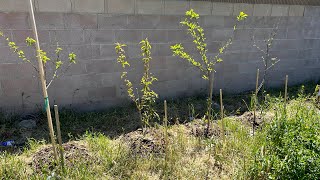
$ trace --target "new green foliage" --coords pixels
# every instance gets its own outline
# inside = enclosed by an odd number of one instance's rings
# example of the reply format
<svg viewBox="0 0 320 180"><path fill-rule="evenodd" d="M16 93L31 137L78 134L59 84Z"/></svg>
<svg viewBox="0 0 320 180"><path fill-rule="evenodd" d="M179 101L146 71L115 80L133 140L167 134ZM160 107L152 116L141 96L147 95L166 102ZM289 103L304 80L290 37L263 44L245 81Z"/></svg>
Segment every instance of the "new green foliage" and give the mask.
<svg viewBox="0 0 320 180"><path fill-rule="evenodd" d="M63 68L65 69L62 69L64 63L60 56L63 50L58 44L56 49L55 50L56 59L52 60L48 57L47 52L41 49L39 51L39 55L43 63L45 69L48 65L48 62L52 62L51 63L53 67L54 71L50 80L46 87L48 89L51 84L57 77L62 75L69 69L72 64L76 64L76 54L72 52L68 54L68 58L69 60L68 65ZM33 67L38 73L39 71L38 69L28 57L26 57L25 52L14 42L9 39L4 33L0 31L0 36L5 39L9 47L13 52L17 54L20 59L27 63L28 63L33 66ZM28 37L27 37L25 41L25 44L29 47L35 47L36 40L32 38ZM57 73L60 72L60 74Z"/></svg>
<svg viewBox="0 0 320 180"><path fill-rule="evenodd" d="M189 33L192 37L197 50L201 58L201 61L195 59L190 53L186 52L184 47L181 43L170 46L173 53L173 56L177 56L185 60L195 67L199 69L202 73L202 78L209 81L208 105L207 109L208 123L207 128L209 129L210 124L209 124L212 119L211 106L212 106L213 80L213 74L215 71L215 65L223 61L221 55L225 53L226 49L232 44L233 38L228 39L226 43L220 48L218 53L213 57L209 57L207 53L208 53L208 49L205 36L204 29L199 25L198 19L201 17L192 9L186 12L186 17L181 23L182 25L187 27L188 35ZM244 12L240 12L240 13L237 17L237 22L244 20L248 16ZM234 31L238 28L236 23L234 26Z"/></svg>
<svg viewBox="0 0 320 180"><path fill-rule="evenodd" d="M127 92L129 97L135 104L139 112L141 121L144 127L149 126L150 121L154 119L160 119L154 108L154 105L158 96L158 94L152 90L150 86L152 85L154 81L157 81L157 79L150 71L150 62L152 59L151 54L151 50L152 46L147 39L140 41L141 49L142 59L144 70L143 75L140 81L142 87L140 91L134 92L134 88L132 82L128 79L126 69L131 65L127 60L125 49L123 48L127 46L124 44L117 43L115 48L118 55L117 61L122 67L125 71L122 73L121 77L124 81L127 88ZM141 91L141 96L140 94Z"/></svg>

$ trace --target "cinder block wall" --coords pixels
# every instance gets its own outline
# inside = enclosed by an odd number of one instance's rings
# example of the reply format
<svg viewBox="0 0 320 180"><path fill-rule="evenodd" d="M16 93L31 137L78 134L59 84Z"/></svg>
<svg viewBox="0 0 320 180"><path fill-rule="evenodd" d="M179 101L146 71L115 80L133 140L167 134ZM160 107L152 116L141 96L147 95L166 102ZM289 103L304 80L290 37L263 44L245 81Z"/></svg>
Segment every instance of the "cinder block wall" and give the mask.
<svg viewBox="0 0 320 180"><path fill-rule="evenodd" d="M129 74L134 83L138 84L142 69L138 44L141 39L148 37L153 47L153 61L151 65L152 71L160 80L153 85L160 97L164 98L190 95L206 88L206 81L202 80L199 71L193 68L181 59L172 56L170 45L177 43L183 43L190 52L196 52L191 39L179 23L182 19L185 11L192 8L202 15L200 22L205 29L210 55L214 55L221 44L231 36L236 14L243 10L250 16L244 23L240 24L239 29L234 36L234 43L223 58L224 62L216 66L217 70L214 87L216 91L221 88L226 92L232 93L254 89L256 68L263 69L261 59L262 54L254 47L251 38L254 33L259 45L279 20L279 32L275 40L271 54L282 60L270 71L269 81L271 86L282 86L285 74L289 75L290 85L313 79L318 80L320 76L319 52L320 42L320 7L299 5L252 4L217 3L208 1L156 0L35 0L36 19L39 30L41 45L52 56L57 42L67 52L74 51L77 55L78 63L69 70L65 75L54 82L49 90L51 104L55 103L61 106L79 108L85 110L94 110L121 104L127 102L126 91L120 78L122 69L116 62L116 55L114 49L114 42L120 42L127 43L129 60L132 65ZM35 110L43 106L43 99L38 81L37 74L29 64L22 63L8 47L5 41L0 39L0 107L6 111L26 111ZM35 59L35 51L25 47L24 39L32 34L29 20L27 0L2 0L0 8L0 29L26 51L28 57ZM67 59L66 54L62 56Z"/></svg>

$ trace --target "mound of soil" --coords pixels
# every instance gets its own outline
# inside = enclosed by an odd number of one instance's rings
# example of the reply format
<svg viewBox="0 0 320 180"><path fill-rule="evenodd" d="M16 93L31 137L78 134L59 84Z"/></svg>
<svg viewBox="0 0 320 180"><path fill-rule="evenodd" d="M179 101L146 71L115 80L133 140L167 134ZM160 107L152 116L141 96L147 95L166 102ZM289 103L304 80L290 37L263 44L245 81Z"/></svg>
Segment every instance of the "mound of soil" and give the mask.
<svg viewBox="0 0 320 180"><path fill-rule="evenodd" d="M214 127L212 122L208 131L207 126L207 124L200 119L197 119L193 121L193 122L185 124L185 126L188 130L190 135L192 135L196 137L203 137L205 136L210 137L214 136L215 137L219 137L221 132L219 128L215 126Z"/></svg>
<svg viewBox="0 0 320 180"><path fill-rule="evenodd" d="M258 127L262 125L267 121L267 122L271 120L274 116L273 114L269 112L265 114L261 114L261 112L256 112L256 120L254 123L254 113L250 111L246 112L243 115L235 117L237 118L237 119L250 126L252 126L253 123L255 127Z"/></svg>
<svg viewBox="0 0 320 180"><path fill-rule="evenodd" d="M64 160L65 166L70 167L72 167L74 162L79 160L79 159L83 160L87 160L92 159L92 157L89 153L85 145L79 144L75 142L70 142L62 145L64 150ZM41 149L34 154L32 158L32 162L30 164L36 172L41 172L43 167L47 167L48 169L53 170L55 166L53 151L53 150L52 146L48 146L46 147Z"/></svg>
<svg viewBox="0 0 320 180"><path fill-rule="evenodd" d="M136 154L145 155L150 153L157 154L161 154L165 152L165 142L163 133L160 129L152 128L147 128L145 133L140 129L136 131L127 134L121 139L125 142L128 143L131 151L132 152Z"/></svg>

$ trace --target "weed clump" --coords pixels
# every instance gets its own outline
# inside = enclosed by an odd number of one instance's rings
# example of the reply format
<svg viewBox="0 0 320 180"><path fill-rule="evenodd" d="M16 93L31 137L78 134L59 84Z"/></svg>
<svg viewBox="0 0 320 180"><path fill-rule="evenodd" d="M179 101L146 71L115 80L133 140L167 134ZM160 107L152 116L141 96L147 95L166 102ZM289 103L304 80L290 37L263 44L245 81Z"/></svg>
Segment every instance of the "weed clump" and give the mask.
<svg viewBox="0 0 320 180"><path fill-rule="evenodd" d="M283 107L279 107L280 110L276 113L273 121L266 128L266 137L265 142L261 148L254 155L255 157L249 171L249 176L252 179L320 179L320 134L319 113L316 107L311 104L306 103L305 97L301 96L289 106L287 114Z"/></svg>

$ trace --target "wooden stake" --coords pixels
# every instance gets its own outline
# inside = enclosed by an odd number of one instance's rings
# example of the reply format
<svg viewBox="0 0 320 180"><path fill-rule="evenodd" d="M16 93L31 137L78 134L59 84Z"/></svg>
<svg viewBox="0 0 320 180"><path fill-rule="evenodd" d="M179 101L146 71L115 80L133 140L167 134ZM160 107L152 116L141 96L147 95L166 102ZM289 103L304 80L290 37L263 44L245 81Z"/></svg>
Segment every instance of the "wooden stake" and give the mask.
<svg viewBox="0 0 320 180"><path fill-rule="evenodd" d="M167 168L168 154L168 131L167 133L168 123L167 108L167 102L168 101L164 100L164 111L165 113L164 118L165 134L165 172ZM165 173L166 175L166 172Z"/></svg>
<svg viewBox="0 0 320 180"><path fill-rule="evenodd" d="M60 124L59 115L58 106L56 105L54 105L55 115L56 123L57 133L59 146L60 154L60 161L62 169L64 170L64 157L63 153L62 140L61 133Z"/></svg>
<svg viewBox="0 0 320 180"><path fill-rule="evenodd" d="M286 75L285 84L285 90L284 103L284 108L286 108L287 98L288 82L288 75Z"/></svg>
<svg viewBox="0 0 320 180"><path fill-rule="evenodd" d="M168 123L167 112L167 102L168 101L164 100L164 110L165 114L164 121L164 125L166 128L168 124L166 123Z"/></svg>
<svg viewBox="0 0 320 180"><path fill-rule="evenodd" d="M254 136L254 128L256 121L256 109L257 99L258 89L259 77L260 71L261 70L257 69L256 81L256 85L254 97L254 116L252 128L253 134Z"/></svg>
<svg viewBox="0 0 320 180"><path fill-rule="evenodd" d="M36 24L35 19L32 0L29 0L30 13L30 17L32 25L32 28L35 40L36 40L36 46L38 62L39 70L39 74L41 82L44 99L45 103L45 107L47 115L48 125L49 128L51 141L54 153L55 160L57 161L57 152L55 146L55 139L52 121L52 118L50 108L49 100L47 90L45 77L43 65L42 60L40 54L40 47Z"/></svg>
<svg viewBox="0 0 320 180"><path fill-rule="evenodd" d="M209 97L208 102L209 100L208 105L208 115L207 130L207 135L206 133L207 137L209 135L210 127L210 123L212 119L212 104L213 90L213 86L214 76L212 72L209 76L209 94L208 99Z"/></svg>
<svg viewBox="0 0 320 180"><path fill-rule="evenodd" d="M223 140L225 135L225 131L224 116L224 111L223 102L223 98L222 89L220 89L220 107L221 115L220 113L221 117L222 129L222 134Z"/></svg>

